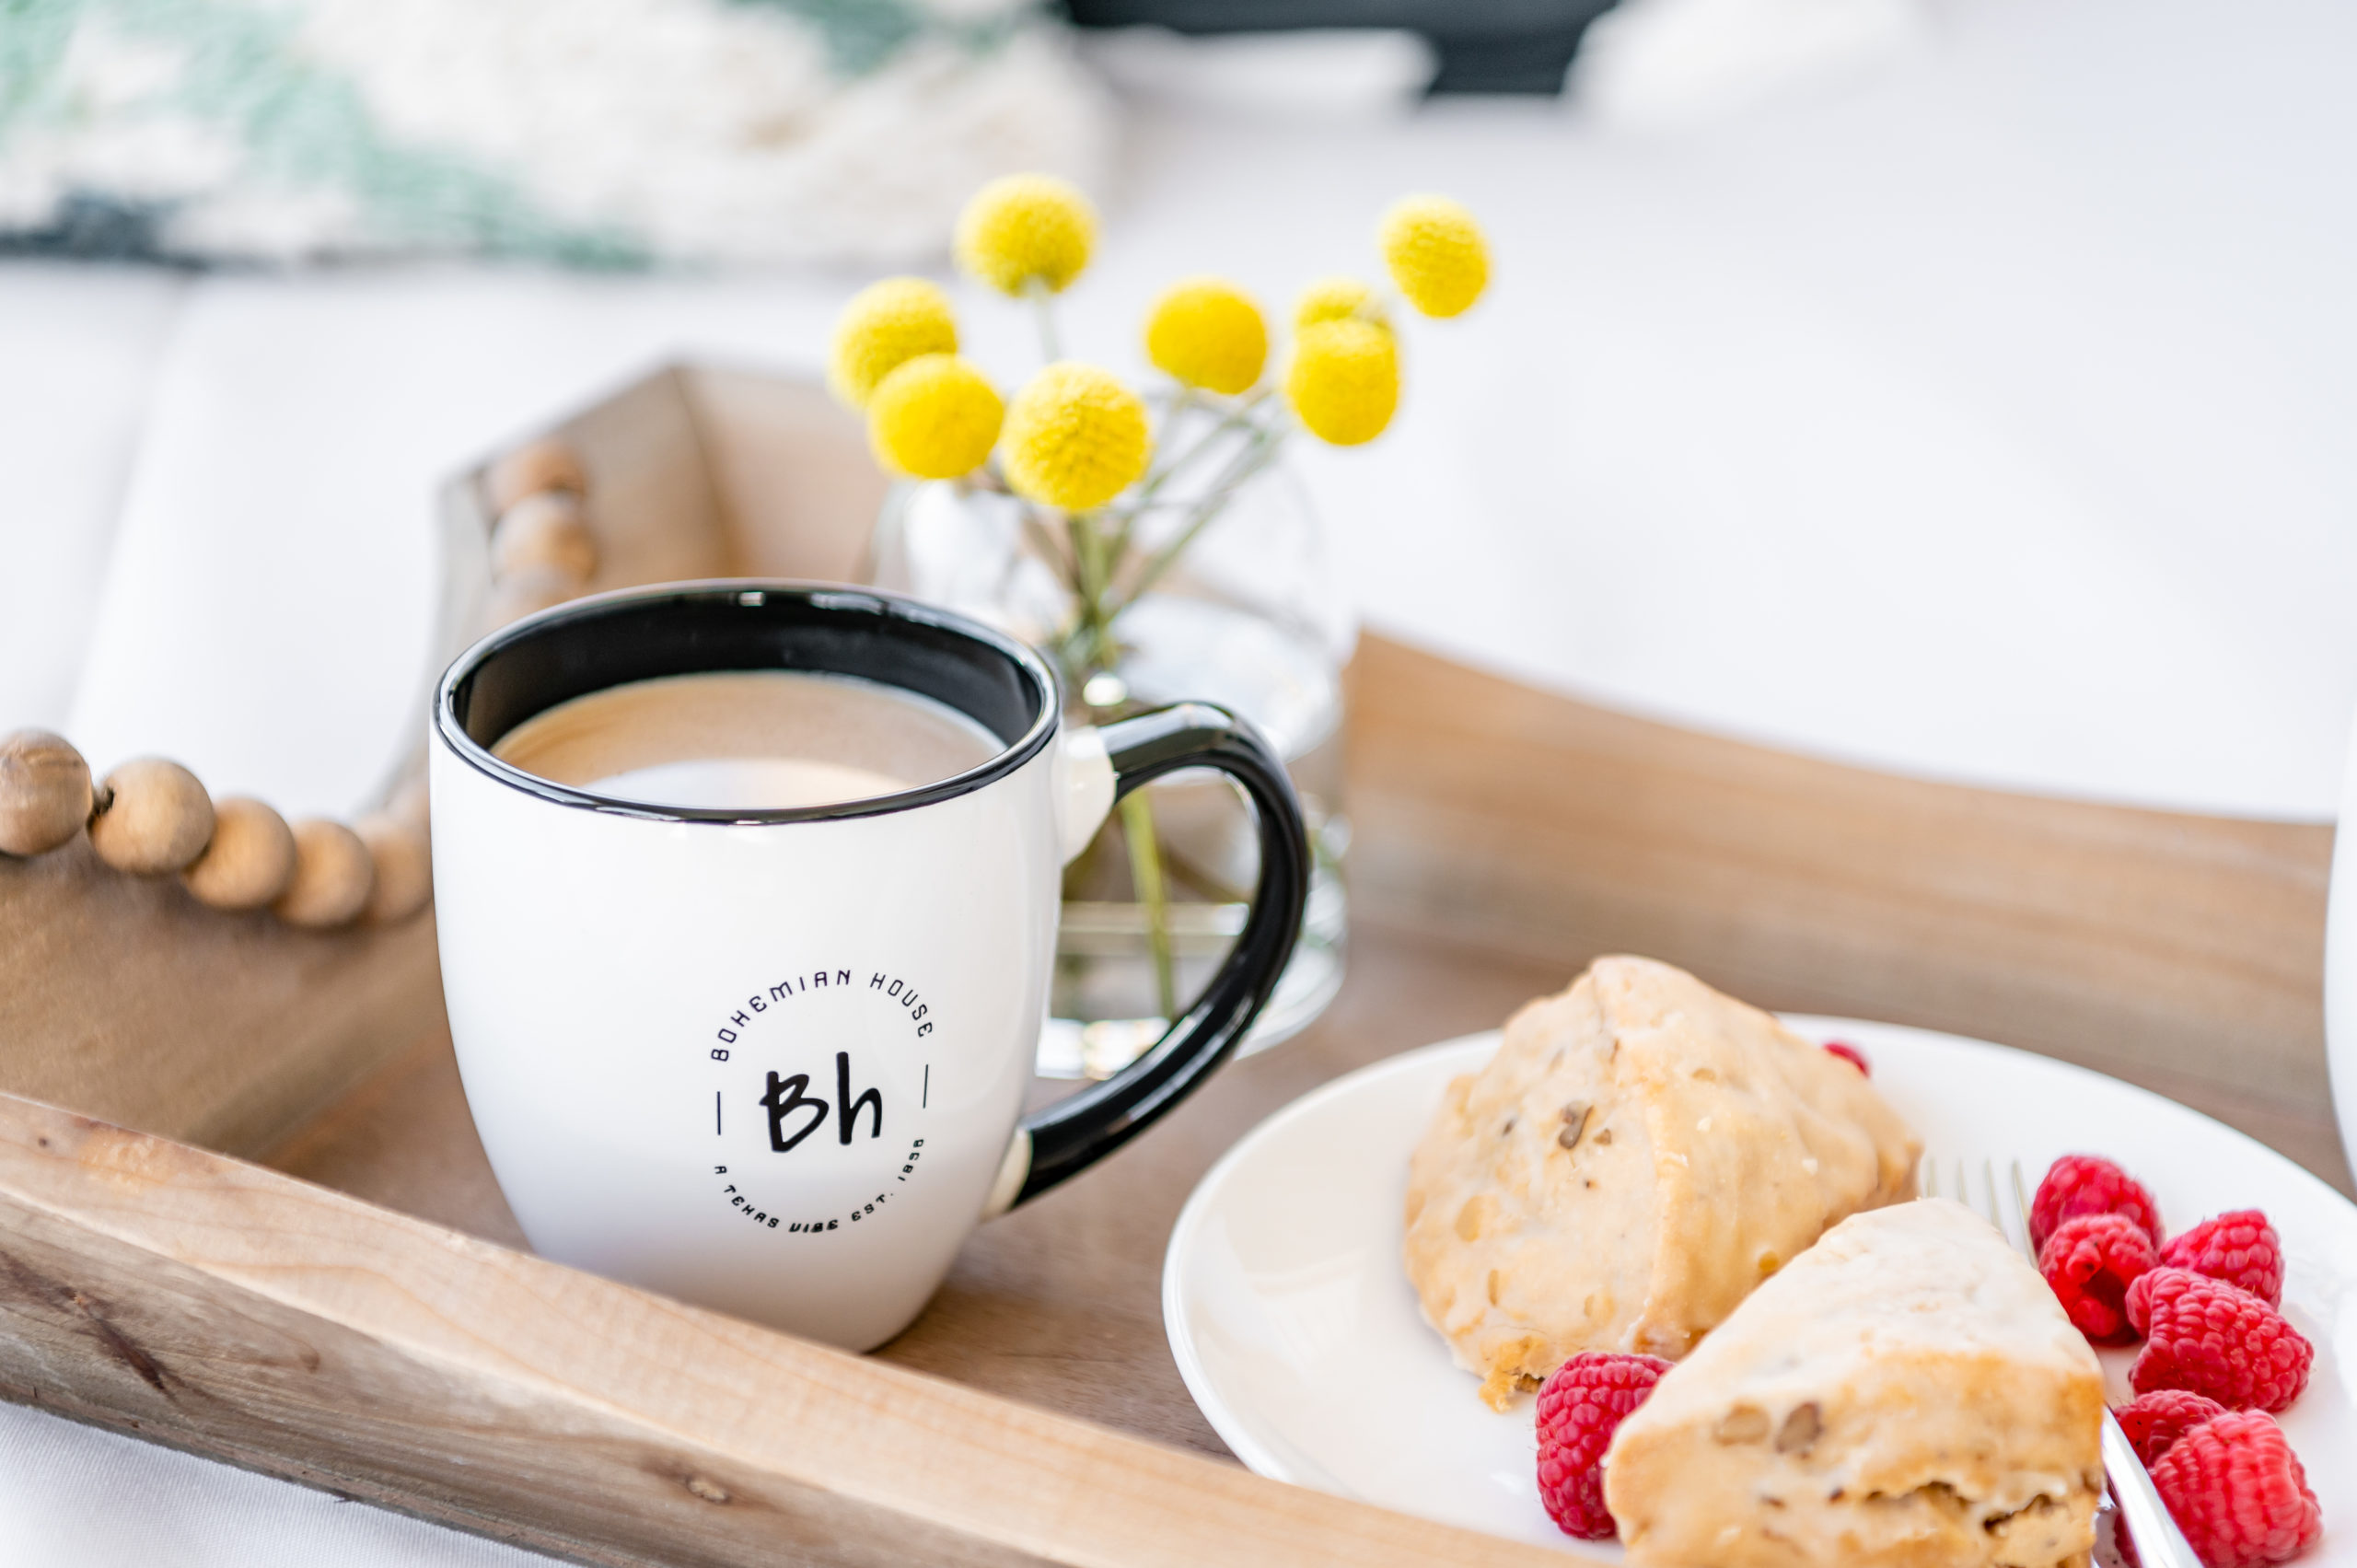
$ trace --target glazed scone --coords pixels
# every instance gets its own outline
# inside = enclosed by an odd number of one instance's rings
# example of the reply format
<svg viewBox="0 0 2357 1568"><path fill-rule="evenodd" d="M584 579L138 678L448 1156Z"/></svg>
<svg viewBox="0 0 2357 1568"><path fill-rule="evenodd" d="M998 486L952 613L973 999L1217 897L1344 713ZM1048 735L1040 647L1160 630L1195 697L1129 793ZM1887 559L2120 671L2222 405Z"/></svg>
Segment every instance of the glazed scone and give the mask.
<svg viewBox="0 0 2357 1568"><path fill-rule="evenodd" d="M1604 958L1562 993L1528 1004L1508 1022L1500 1051L1480 1073L1454 1081L1411 1159L1406 1210L1405 1262L1427 1320L1449 1341L1458 1365L1481 1376L1481 1396L1497 1409L1580 1350L1605 1350L1680 1357L1766 1278L1849 1214L1910 1196L1920 1144L1855 1068L1674 967L1638 958Z"/></svg>
<svg viewBox="0 0 2357 1568"><path fill-rule="evenodd" d="M1961 1204L1934 1198L1850 1217L1749 1297L1621 1423L1606 1456L1605 1493L1631 1564L1643 1568L2039 1568L2088 1562L2101 1483L2102 1375L2096 1356L2036 1271L1991 1226Z"/></svg>

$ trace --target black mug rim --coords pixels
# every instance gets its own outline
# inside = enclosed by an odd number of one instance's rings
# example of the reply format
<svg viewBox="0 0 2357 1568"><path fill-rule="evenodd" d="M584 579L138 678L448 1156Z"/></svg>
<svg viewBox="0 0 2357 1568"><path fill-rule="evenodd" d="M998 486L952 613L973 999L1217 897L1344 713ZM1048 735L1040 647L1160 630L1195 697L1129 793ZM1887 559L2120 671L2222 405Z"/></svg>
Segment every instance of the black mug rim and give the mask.
<svg viewBox="0 0 2357 1568"><path fill-rule="evenodd" d="M459 759L495 782L552 804L620 817L661 822L748 826L850 819L888 815L940 803L979 790L1019 770L1044 749L1061 721L1061 688L1054 671L1031 646L975 619L920 599L864 587L781 579L732 578L689 581L620 589L575 599L518 620L484 636L454 659L436 684L433 718L435 738ZM540 777L507 763L470 733L464 721L474 681L497 656L545 637L582 633L598 623L626 613L669 605L688 610L769 610L780 599L817 613L916 627L961 638L1012 666L1028 688L1035 713L1021 733L986 761L958 774L904 792L816 806L751 809L686 807L602 796ZM573 697L629 683L626 678L588 686L535 708L536 714ZM856 670L801 667L818 672L876 679ZM710 669L798 667L714 663Z"/></svg>

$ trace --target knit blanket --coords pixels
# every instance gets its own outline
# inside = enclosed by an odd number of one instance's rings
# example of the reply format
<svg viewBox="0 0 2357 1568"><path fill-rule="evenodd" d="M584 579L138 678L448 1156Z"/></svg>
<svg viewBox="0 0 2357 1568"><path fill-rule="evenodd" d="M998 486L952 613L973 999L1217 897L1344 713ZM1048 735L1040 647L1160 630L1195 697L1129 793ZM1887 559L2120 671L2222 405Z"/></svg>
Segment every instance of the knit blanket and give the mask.
<svg viewBox="0 0 2357 1568"><path fill-rule="evenodd" d="M665 262L902 261L939 250L961 201L986 178L1020 169L1046 169L1090 184L1108 160L1111 119L1104 98L1071 57L1062 34L1022 0L0 0L0 250L208 262L472 254L613 267Z"/></svg>

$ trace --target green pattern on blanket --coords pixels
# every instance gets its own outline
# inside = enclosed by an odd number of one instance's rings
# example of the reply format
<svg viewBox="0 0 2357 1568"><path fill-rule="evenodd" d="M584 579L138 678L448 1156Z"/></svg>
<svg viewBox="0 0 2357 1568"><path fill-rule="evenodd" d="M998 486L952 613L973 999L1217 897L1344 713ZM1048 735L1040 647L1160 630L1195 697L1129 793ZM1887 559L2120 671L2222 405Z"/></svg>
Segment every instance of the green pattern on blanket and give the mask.
<svg viewBox="0 0 2357 1568"><path fill-rule="evenodd" d="M737 0L737 4L772 6L816 27L825 38L831 66L843 75L858 75L875 69L925 29L925 18L913 6L898 0Z"/></svg>
<svg viewBox="0 0 2357 1568"><path fill-rule="evenodd" d="M985 53L1002 44L1015 31L1020 13L1013 10L970 18L934 18L909 0L732 0L733 4L777 8L816 28L825 40L831 67L842 75L855 76L878 69L904 48L927 33L946 39L971 53Z"/></svg>
<svg viewBox="0 0 2357 1568"><path fill-rule="evenodd" d="M310 220L331 238L286 247L300 253L479 253L610 268L646 264L656 248L626 226L566 220L535 201L501 157L454 135L398 135L378 122L352 64L321 59L300 35L310 17L305 4L229 0L0 0L0 250L199 258L239 246L207 240L222 225L185 220L200 201L230 207L234 220L275 202L283 227ZM934 36L977 58L998 47L1016 29L1016 12L954 22L933 17L910 0L677 0L672 24L719 27L727 10L762 12L817 42L830 75L848 83L882 69L921 38ZM235 166L226 173L185 171L207 157ZM53 151L76 140L100 150L80 159ZM471 22L456 20L449 47L467 48ZM661 7L651 5L621 18L641 26ZM480 0L485 17L496 22L501 0Z"/></svg>
<svg viewBox="0 0 2357 1568"><path fill-rule="evenodd" d="M45 87L63 81L58 67L77 20L93 12L131 38L179 46L179 76L171 90L154 100L238 137L250 178L344 193L370 214L373 225L422 250L467 249L598 267L643 262L644 251L621 235L573 228L543 215L505 180L451 154L395 145L383 137L351 82L307 63L288 45L295 17L196 0L9 0L0 36L25 34L0 45L0 142L43 119L68 120L81 106Z"/></svg>

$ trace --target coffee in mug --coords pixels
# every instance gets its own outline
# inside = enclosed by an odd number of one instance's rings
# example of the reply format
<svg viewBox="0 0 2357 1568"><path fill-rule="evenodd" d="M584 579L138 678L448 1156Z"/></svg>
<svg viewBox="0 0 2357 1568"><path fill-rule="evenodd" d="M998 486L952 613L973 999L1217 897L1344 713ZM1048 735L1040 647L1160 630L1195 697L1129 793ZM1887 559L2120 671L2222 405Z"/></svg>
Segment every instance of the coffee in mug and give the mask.
<svg viewBox="0 0 2357 1568"><path fill-rule="evenodd" d="M984 764L1000 747L989 731L947 704L877 682L844 676L765 670L692 673L634 681L572 699L523 723L493 749L499 759L545 780L621 799L702 807L757 808L826 805L888 795L935 783Z"/></svg>
<svg viewBox="0 0 2357 1568"><path fill-rule="evenodd" d="M1248 723L1211 704L1182 703L1091 729L1063 726L1057 677L1028 645L952 612L881 592L772 582L719 582L626 591L568 603L504 628L459 656L439 683L431 729L430 787L438 938L452 1035L470 1110L502 1191L533 1248L556 1260L856 1350L890 1339L921 1311L974 1225L1081 1171L1166 1113L1230 1055L1276 984L1300 925L1309 870L1304 825L1283 765ZM1251 800L1261 837L1258 884L1243 933L1202 995L1128 1069L1028 1117L1021 1112L1045 1016L1064 862L1086 847L1118 796L1166 772L1200 766L1225 771Z"/></svg>

